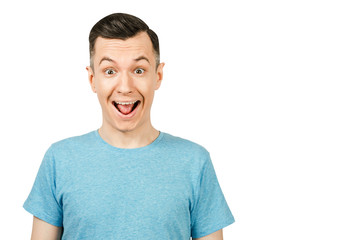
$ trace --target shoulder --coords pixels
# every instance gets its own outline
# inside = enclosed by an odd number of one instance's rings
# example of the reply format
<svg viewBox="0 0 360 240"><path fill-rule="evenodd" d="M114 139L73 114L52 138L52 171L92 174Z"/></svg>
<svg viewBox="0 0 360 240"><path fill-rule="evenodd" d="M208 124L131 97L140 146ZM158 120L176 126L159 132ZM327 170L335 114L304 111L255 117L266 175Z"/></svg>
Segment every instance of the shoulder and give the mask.
<svg viewBox="0 0 360 240"><path fill-rule="evenodd" d="M194 153L199 154L203 154L207 155L208 153L207 149L201 145L192 141L176 136L166 133L164 133L163 140L166 144L167 146L171 148L175 148L182 151Z"/></svg>
<svg viewBox="0 0 360 240"><path fill-rule="evenodd" d="M82 135L74 136L67 138L63 139L53 143L52 146L57 147L64 147L64 146L76 144L77 145L82 144L86 144L94 140L95 136L95 131L92 131L88 133Z"/></svg>
<svg viewBox="0 0 360 240"><path fill-rule="evenodd" d="M91 149L95 143L96 142L96 138L95 131L90 132L79 136L74 136L67 138L63 139L53 143L50 147L48 151L50 151L54 154L56 155L60 153L72 152L75 151L79 152L83 151L87 149Z"/></svg>
<svg viewBox="0 0 360 240"><path fill-rule="evenodd" d="M164 132L162 142L162 149L166 150L167 154L175 155L175 156L183 161L189 161L197 165L202 165L206 163L206 162L210 160L210 155L207 149L201 145L192 141L176 136Z"/></svg>
<svg viewBox="0 0 360 240"><path fill-rule="evenodd" d="M95 131L90 132L79 136L74 136L60 140L51 144L51 145L46 152L44 157L43 162L52 166L57 171L68 171L72 167L77 168L82 161L87 159L96 149L96 138Z"/></svg>

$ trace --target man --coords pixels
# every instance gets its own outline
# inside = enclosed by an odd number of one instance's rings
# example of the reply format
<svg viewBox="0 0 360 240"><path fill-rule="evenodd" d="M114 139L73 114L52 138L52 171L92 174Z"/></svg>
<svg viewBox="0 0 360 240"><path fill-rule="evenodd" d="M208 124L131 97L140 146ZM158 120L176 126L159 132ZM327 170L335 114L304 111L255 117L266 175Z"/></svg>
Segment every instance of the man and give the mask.
<svg viewBox="0 0 360 240"><path fill-rule="evenodd" d="M102 109L103 123L99 129L84 135L66 139L53 144L46 153L30 194L23 207L34 215L32 240L53 239L185 239L222 240L222 228L235 222L219 186L208 152L199 145L157 130L152 126L150 119L150 111L155 92L161 85L164 63L160 63L159 41L156 34L141 20L131 15L118 13L107 16L94 25L89 35L90 49L90 65L87 69L92 90L97 94Z"/></svg>

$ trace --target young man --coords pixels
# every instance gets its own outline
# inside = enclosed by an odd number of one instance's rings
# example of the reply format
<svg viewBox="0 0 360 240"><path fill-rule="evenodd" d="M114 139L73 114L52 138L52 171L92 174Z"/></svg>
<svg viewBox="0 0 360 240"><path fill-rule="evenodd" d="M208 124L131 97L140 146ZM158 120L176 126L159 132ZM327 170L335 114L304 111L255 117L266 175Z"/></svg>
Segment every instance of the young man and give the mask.
<svg viewBox="0 0 360 240"><path fill-rule="evenodd" d="M34 215L32 239L36 240L47 239L142 239L187 239L218 240L222 239L222 229L235 221L232 215L219 186L208 152L202 146L157 130L152 126L150 119L150 111L155 92L161 85L164 63L160 63L159 44L157 36L143 21L131 15L118 13L107 16L94 25L89 35L90 49L90 65L87 69L92 90L97 94L102 110L103 122L101 128L84 135L63 140L52 145L46 153L30 194L23 207Z"/></svg>

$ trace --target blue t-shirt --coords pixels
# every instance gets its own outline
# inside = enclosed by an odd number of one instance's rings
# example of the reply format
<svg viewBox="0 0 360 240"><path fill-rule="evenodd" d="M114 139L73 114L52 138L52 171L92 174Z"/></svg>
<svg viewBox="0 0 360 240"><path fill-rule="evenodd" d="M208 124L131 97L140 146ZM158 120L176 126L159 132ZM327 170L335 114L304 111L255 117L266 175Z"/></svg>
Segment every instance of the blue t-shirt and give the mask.
<svg viewBox="0 0 360 240"><path fill-rule="evenodd" d="M94 239L98 240L125 239L164 239L168 240L197 238L205 236L223 228L233 223L234 219L224 197L220 187L208 152L201 146L189 141L161 132L155 141L144 147L132 149L123 149L112 146L104 141L100 136L97 130L84 135L63 140L52 145L46 153L41 165L31 192L24 204L24 208L33 215L53 225L64 228L62 239Z"/></svg>

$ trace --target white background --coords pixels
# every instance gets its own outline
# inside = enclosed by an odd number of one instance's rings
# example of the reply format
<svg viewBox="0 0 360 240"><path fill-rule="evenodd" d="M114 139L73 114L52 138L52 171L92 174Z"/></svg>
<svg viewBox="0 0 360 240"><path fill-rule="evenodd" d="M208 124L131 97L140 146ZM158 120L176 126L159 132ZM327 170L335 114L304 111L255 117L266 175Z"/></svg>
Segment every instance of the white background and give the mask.
<svg viewBox="0 0 360 240"><path fill-rule="evenodd" d="M210 151L220 184L237 222L224 230L225 239L259 240L264 239L360 239L360 163L360 120L360 70L360 9L357 1L306 0L298 1L228 1L129 1L2 1L0 8L0 71L1 147L0 156L1 212L0 239L30 239L32 216L21 207L30 191L43 155L50 144L64 138L85 133L97 129L101 123L101 114L96 95L91 92L85 68L88 64L88 34L92 26L101 18L113 12L126 12L140 17L159 35L162 61L166 63L163 85L156 94L152 114L153 125L158 129L199 143Z"/></svg>

